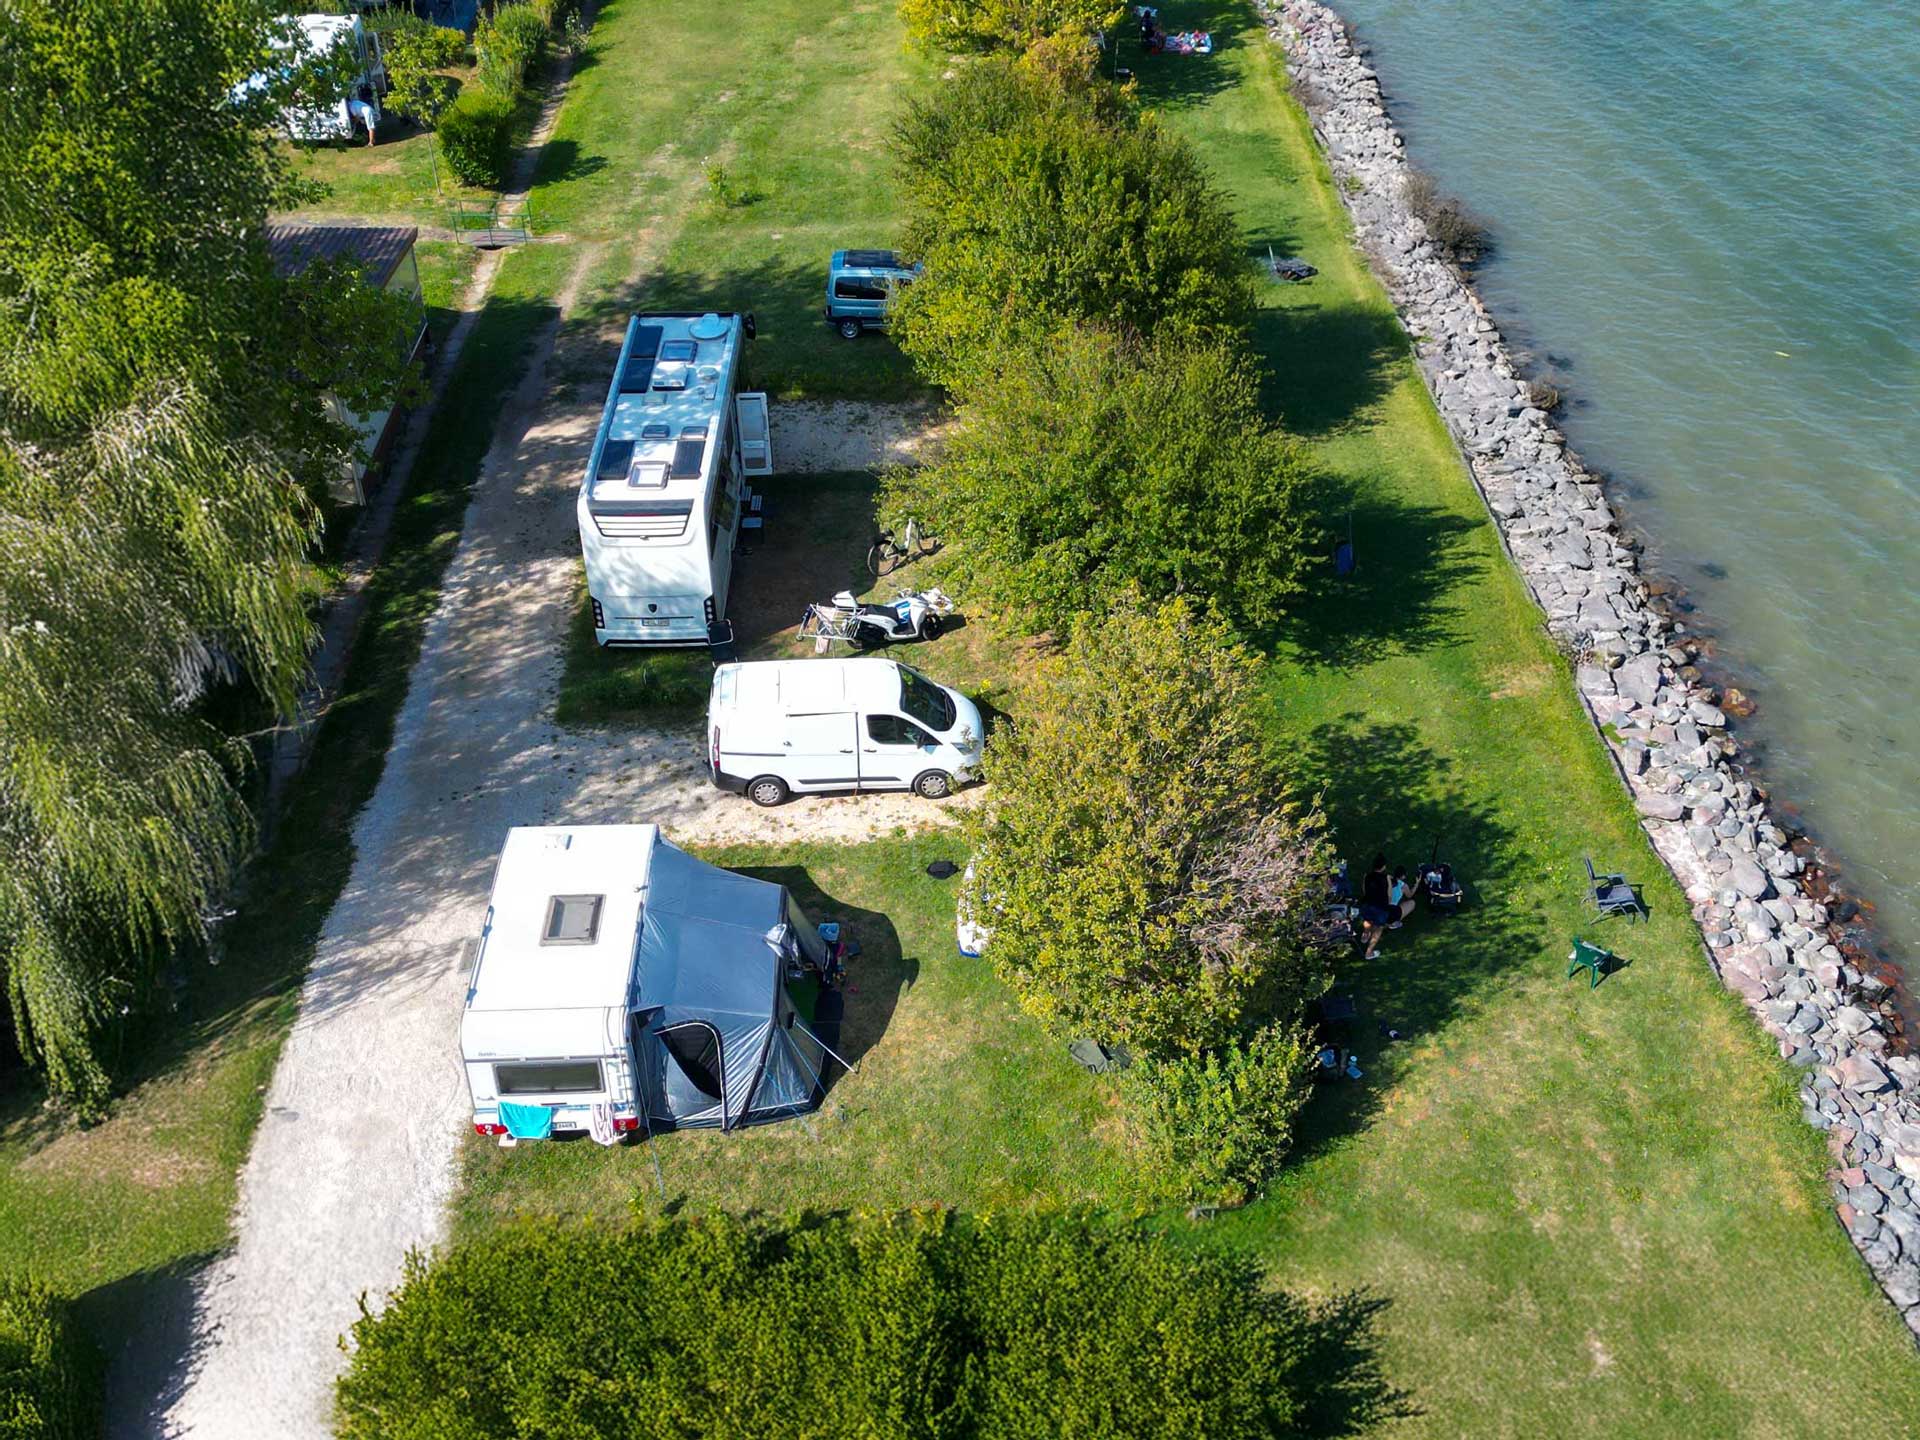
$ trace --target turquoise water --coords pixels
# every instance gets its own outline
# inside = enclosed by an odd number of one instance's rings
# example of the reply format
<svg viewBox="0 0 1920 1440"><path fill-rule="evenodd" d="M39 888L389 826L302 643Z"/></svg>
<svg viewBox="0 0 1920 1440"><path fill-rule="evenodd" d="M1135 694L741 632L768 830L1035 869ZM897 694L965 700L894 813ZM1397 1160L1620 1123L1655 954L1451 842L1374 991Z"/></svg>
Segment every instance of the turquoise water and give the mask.
<svg viewBox="0 0 1920 1440"><path fill-rule="evenodd" d="M1907 3L1599 3L1576 0L1334 0L1368 45L1413 160L1493 221L1500 251L1476 281L1506 333L1574 398L1562 427L1590 465L1613 476L1622 507L1649 542L1649 569L1682 582L1727 666L1762 706L1743 733L1759 742L1766 780L1840 859L1848 884L1877 905L1883 933L1920 977L1920 633L1920 8Z"/></svg>

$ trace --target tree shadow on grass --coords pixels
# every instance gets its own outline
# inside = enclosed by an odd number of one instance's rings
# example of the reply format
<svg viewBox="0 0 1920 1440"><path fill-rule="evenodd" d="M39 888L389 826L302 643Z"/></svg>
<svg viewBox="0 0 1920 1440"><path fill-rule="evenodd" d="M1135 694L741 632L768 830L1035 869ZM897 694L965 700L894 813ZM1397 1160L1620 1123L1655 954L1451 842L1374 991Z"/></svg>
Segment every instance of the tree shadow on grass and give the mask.
<svg viewBox="0 0 1920 1440"><path fill-rule="evenodd" d="M1363 1289L1306 1302L1295 1302L1298 1312L1294 1351L1280 1378L1298 1404L1290 1433L1313 1440L1331 1440L1368 1431L1382 1422L1421 1414L1410 1393L1390 1381L1382 1358L1377 1319L1392 1302Z"/></svg>
<svg viewBox="0 0 1920 1440"><path fill-rule="evenodd" d="M570 139L555 139L548 142L541 156L536 185L544 185L580 179L599 173L607 167L608 162L605 156L597 154L583 154L577 141Z"/></svg>
<svg viewBox="0 0 1920 1440"><path fill-rule="evenodd" d="M1358 1011L1347 1036L1366 1074L1362 1083L1333 1082L1321 1087L1300 1117L1295 1157L1307 1158L1371 1123L1382 1095L1398 1076L1413 1043L1440 1030L1481 993L1516 970L1537 965L1548 940L1539 916L1513 908L1507 897L1515 891L1505 866L1516 839L1491 802L1468 794L1452 772L1452 762L1425 744L1416 727L1351 713L1314 729L1297 749L1298 775L1305 785L1324 789L1324 806L1340 853L1347 859L1356 889L1375 852L1412 872L1437 849L1466 887L1466 904L1454 916L1434 916L1422 903L1401 930L1388 933L1374 961L1363 960L1358 949L1336 965L1335 989L1352 994ZM1400 1031L1403 1041L1388 1044L1378 1031L1383 1024Z"/></svg>
<svg viewBox="0 0 1920 1440"><path fill-rule="evenodd" d="M902 996L917 982L920 965L919 959L904 955L900 936L891 919L882 912L864 909L825 893L805 866L729 866L737 873L784 886L814 924L840 923L843 935L858 944L859 954L847 962L848 981L838 1006L827 1005L821 1038L847 1061L856 1064L886 1033ZM823 1079L830 1089L841 1068L830 1059ZM828 1019L835 1007L841 1014Z"/></svg>
<svg viewBox="0 0 1920 1440"><path fill-rule="evenodd" d="M1289 303L1257 310L1251 322L1251 340L1266 366L1262 390L1263 405L1291 432L1307 438L1325 437L1363 420L1402 378L1396 372L1406 353L1406 337L1392 316L1384 310L1342 299L1319 300L1313 288L1321 282L1317 278L1298 283L1286 298ZM1264 241L1257 257L1264 268ZM1288 253L1275 245L1276 257Z"/></svg>
<svg viewBox="0 0 1920 1440"><path fill-rule="evenodd" d="M1348 667L1389 653L1416 654L1462 642L1471 614L1457 593L1480 578L1488 562L1485 552L1473 543L1483 532L1483 522L1435 507L1372 494L1326 501L1330 548L1317 573L1308 580L1308 594L1278 623L1251 638L1262 647L1287 646L1290 660L1310 666ZM1352 535L1356 565L1351 575L1337 576L1331 548Z"/></svg>

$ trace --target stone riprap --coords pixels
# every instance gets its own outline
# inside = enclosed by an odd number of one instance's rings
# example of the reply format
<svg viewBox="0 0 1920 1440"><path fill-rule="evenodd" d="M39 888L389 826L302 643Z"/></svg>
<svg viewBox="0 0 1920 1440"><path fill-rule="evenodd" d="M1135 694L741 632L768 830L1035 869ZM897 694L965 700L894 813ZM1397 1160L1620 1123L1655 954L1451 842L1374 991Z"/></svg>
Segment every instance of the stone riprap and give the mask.
<svg viewBox="0 0 1920 1440"><path fill-rule="evenodd" d="M1407 205L1404 142L1388 115L1379 82L1339 15L1312 0L1255 0L1271 35L1281 45L1364 250L1395 302L1421 371L1518 568L1556 640L1576 659L1575 684L1633 796L1651 842L1686 891L1716 974L1747 1002L1786 1058L1801 1071L1805 1119L1828 1134L1838 1218L1916 1337L1920 1337L1920 1060L1894 1052L1887 985L1842 950L1834 916L1807 883L1808 865L1739 765L1721 698L1698 678L1695 646L1657 604L1602 489L1536 404L1484 306Z"/></svg>

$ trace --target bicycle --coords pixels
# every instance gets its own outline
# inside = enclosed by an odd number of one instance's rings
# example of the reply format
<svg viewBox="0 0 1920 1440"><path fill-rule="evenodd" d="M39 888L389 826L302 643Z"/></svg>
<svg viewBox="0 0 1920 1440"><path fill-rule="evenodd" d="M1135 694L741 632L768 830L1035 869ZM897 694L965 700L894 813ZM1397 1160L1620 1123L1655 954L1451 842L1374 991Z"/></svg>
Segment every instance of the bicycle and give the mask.
<svg viewBox="0 0 1920 1440"><path fill-rule="evenodd" d="M891 529L881 529L867 552L866 562L869 572L877 578L885 576L901 565L913 559L931 555L938 547L939 542L920 528L916 520L909 516L905 522L902 538L897 541Z"/></svg>

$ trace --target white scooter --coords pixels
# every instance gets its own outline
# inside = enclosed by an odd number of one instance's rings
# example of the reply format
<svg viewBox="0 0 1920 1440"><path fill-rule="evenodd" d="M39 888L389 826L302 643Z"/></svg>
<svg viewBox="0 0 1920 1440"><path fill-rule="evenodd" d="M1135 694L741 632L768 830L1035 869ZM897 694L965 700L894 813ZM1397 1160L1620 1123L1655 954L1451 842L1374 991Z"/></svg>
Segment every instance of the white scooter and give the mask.
<svg viewBox="0 0 1920 1440"><path fill-rule="evenodd" d="M942 633L947 618L955 613L953 601L936 587L922 591L896 590L896 599L886 604L862 603L846 589L834 595L831 608L842 625L835 627L855 650L871 650L896 641L933 640Z"/></svg>

